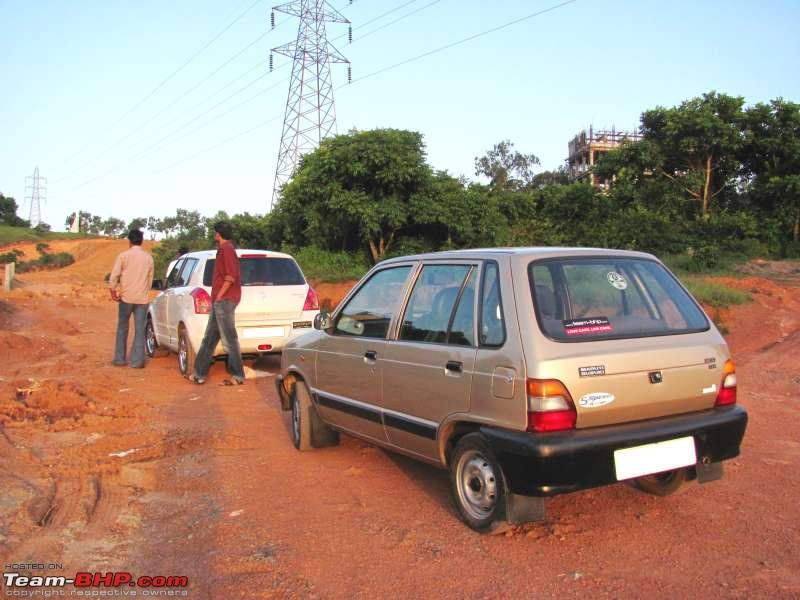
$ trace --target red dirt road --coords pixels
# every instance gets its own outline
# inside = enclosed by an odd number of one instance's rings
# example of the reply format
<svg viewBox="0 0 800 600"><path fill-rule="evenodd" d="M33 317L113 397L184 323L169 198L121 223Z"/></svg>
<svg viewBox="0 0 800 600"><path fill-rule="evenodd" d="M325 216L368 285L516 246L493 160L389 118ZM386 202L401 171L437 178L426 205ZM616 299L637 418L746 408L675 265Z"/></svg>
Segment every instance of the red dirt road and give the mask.
<svg viewBox="0 0 800 600"><path fill-rule="evenodd" d="M733 283L752 292L754 301L725 314L738 371L740 402L749 410L750 422L740 457L727 463L725 479L666 498L652 498L622 484L550 499L547 522L522 526L500 537L478 536L459 522L451 504L446 473L343 436L341 446L299 454L290 443L288 415L281 411L271 376L249 380L243 387L223 388L224 365L216 363L206 386L193 386L178 376L175 356L152 359L143 371L110 366L116 314L101 281L125 242L100 240L51 244L54 251L73 251L78 261L64 270L20 275L18 288L0 298L0 559L3 563L60 563L68 577L79 571L125 571L140 575L188 576L187 597L197 599L242 598L697 598L800 598L800 468L800 289L755 277ZM278 358L263 360L266 370L277 371Z"/></svg>

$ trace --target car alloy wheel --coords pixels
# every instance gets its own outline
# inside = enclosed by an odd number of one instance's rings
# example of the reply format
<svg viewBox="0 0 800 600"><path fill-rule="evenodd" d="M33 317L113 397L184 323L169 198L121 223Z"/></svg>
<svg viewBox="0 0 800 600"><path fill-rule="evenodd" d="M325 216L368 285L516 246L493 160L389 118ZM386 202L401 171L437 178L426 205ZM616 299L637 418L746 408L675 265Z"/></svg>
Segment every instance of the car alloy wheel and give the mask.
<svg viewBox="0 0 800 600"><path fill-rule="evenodd" d="M151 358L155 357L156 350L158 346L155 335L154 328L152 323L152 319L148 318L146 323L145 340L145 347L147 355Z"/></svg>

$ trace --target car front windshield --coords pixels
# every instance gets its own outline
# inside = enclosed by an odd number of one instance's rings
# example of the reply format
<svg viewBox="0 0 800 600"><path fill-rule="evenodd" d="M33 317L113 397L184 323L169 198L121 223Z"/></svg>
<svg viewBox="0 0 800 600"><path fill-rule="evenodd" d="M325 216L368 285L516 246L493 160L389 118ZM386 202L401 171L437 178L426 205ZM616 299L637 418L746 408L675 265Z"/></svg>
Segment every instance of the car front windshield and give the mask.
<svg viewBox="0 0 800 600"><path fill-rule="evenodd" d="M529 281L538 323L545 334L556 341L575 342L689 333L708 330L709 324L704 313L668 271L660 264L651 260L611 257L594 258L548 259L531 262L529 266Z"/></svg>

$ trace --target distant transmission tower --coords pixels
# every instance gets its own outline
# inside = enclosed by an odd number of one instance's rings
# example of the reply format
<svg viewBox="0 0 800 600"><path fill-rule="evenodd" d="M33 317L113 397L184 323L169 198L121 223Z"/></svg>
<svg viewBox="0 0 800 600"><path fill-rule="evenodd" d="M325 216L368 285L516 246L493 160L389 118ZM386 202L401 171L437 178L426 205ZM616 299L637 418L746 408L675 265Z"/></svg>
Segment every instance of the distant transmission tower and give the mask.
<svg viewBox="0 0 800 600"><path fill-rule="evenodd" d="M47 179L39 176L39 166L35 167L33 175L26 177L26 200L30 202L29 209L29 217L30 227L37 227L41 222L41 201L46 201L46 187Z"/></svg>
<svg viewBox="0 0 800 600"><path fill-rule="evenodd" d="M293 59L293 64L270 209L280 196L280 189L291 177L299 161L301 155L316 148L320 141L336 131L336 121L330 67L330 63L348 63L348 83L351 79L350 63L326 38L325 22L351 24L348 20L324 0L296 0L274 7L271 17L271 26L275 28L275 11L300 17L296 41L271 49L276 53ZM273 67L273 57L270 53L270 71ZM352 27L347 36L352 42Z"/></svg>

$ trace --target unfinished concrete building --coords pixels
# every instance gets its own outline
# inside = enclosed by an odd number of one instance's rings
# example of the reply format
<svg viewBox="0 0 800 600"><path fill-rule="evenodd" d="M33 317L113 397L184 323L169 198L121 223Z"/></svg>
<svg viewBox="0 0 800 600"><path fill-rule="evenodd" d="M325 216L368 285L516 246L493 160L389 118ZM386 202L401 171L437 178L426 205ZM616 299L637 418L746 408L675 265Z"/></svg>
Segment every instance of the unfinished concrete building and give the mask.
<svg viewBox="0 0 800 600"><path fill-rule="evenodd" d="M588 178L593 187L607 187L608 181L599 179L592 170L600 155L616 147L623 141L638 141L642 137L639 132L623 131L618 131L613 127L609 130L594 130L591 125L588 130L583 131L576 135L569 143L568 168L573 179L577 180Z"/></svg>

